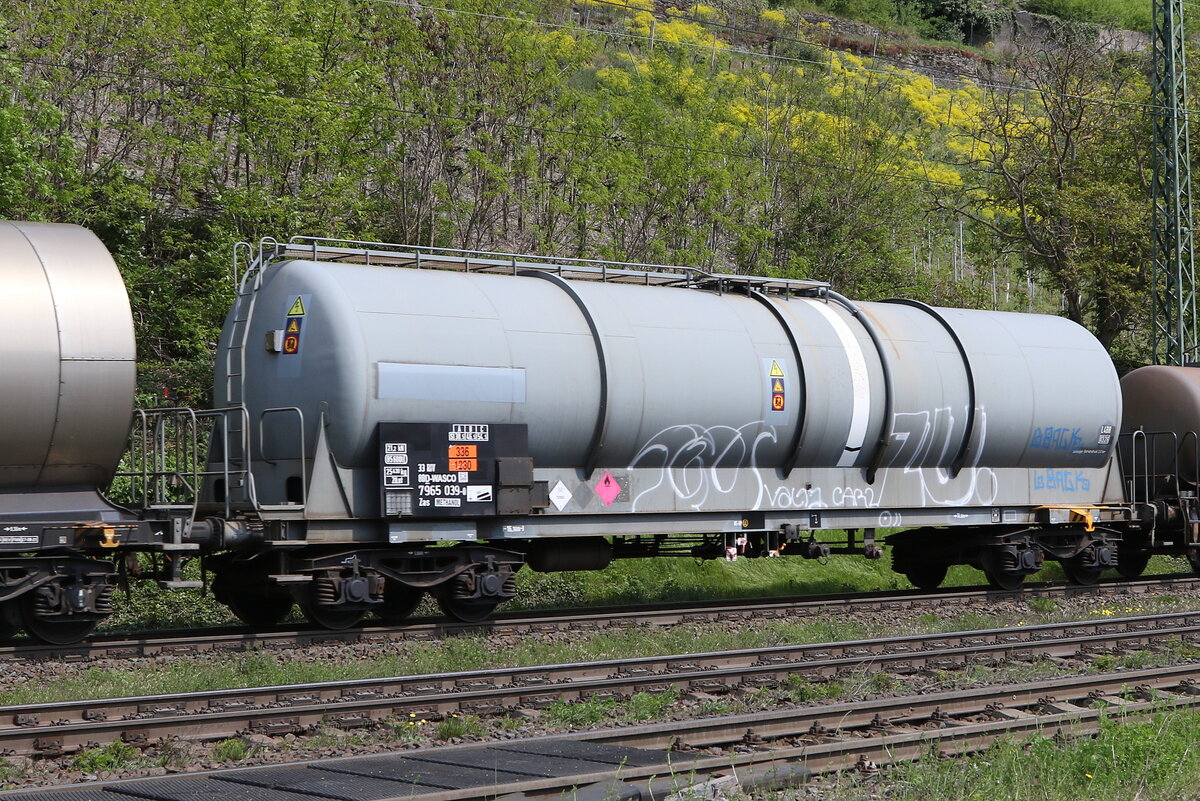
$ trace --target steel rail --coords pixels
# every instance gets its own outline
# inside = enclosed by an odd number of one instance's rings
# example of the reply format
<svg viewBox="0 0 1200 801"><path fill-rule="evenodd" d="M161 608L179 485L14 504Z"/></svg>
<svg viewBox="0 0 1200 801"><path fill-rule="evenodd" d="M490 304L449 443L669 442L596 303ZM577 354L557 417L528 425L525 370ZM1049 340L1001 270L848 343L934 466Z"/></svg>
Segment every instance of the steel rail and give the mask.
<svg viewBox="0 0 1200 801"><path fill-rule="evenodd" d="M1115 712L1126 719L1140 719L1168 710L1200 708L1200 690L1192 683L1199 670L1194 666L1055 679L947 693L866 700L783 711L692 721L682 730L678 722L538 738L674 749L666 765L622 766L617 777L624 784L641 788L643 798L665 797L711 783L713 775L727 774L740 786L785 787L803 780L803 771L826 772L915 760L933 751L945 756L975 753L1000 738L1055 734L1080 736L1098 731L1101 719ZM479 801L497 798L548 797L556 793L613 782L612 770L479 788L422 794L421 801ZM710 753L713 748L748 745L749 752ZM1122 694L1134 682L1141 700L1128 700ZM1052 692L1086 704L1106 707L1082 706L1054 699ZM988 715L990 721L963 720Z"/></svg>
<svg viewBox="0 0 1200 801"><path fill-rule="evenodd" d="M1068 658L1120 648L1153 647L1172 636L1183 642L1200 641L1200 624L1193 624L1191 612L965 632L580 663L214 691L172 695L0 707L0 749L17 754L58 754L91 744L119 739L144 743L156 738L218 739L253 731L274 735L305 732L322 725L346 729L370 726L386 717L411 715L432 721L451 714L495 714L518 708L540 708L562 700L626 697L637 692L689 691L716 694L778 686L795 673L818 681L865 667L899 673L1052 657Z"/></svg>
<svg viewBox="0 0 1200 801"><path fill-rule="evenodd" d="M861 736L864 729L879 733L896 733L899 728L929 725L942 730L965 725L962 717L988 715L1000 720L1021 720L1043 714L1067 714L1088 709L1095 701L1120 710L1139 703L1119 696L1126 691L1143 696L1174 687L1179 695L1200 705L1199 664L1053 678L1015 684L1001 684L935 693L884 697L693 721L682 731L677 722L567 735L561 739L623 744L646 748L699 749L741 743L759 745L796 738L807 739L809 746L851 735ZM1143 699L1164 702L1171 699Z"/></svg>
<svg viewBox="0 0 1200 801"><path fill-rule="evenodd" d="M677 721L497 743L503 745L564 740L669 749L660 764L631 764L584 773L421 793L420 801L480 801L498 798L543 798L578 789L584 797L630 797L620 790L638 788L643 798L668 797L683 790L717 786L780 788L802 783L807 772L826 772L857 767L875 770L879 765L918 758L933 751L945 756L977 752L999 738L1054 734L1078 736L1098 731L1101 720L1116 713L1121 719L1142 719L1158 713L1200 707L1200 689L1195 685L1196 665L1163 669L1136 670L987 687L960 691L838 703L795 709L692 721L682 730ZM453 755L490 744L482 742L403 753L436 755L445 764L455 764ZM60 792L55 788L31 788L2 794L31 799ZM76 789L122 788L162 780L136 779L121 783L93 783ZM290 763L336 771L345 758ZM255 768L192 773L229 779L237 787L236 774ZM396 801L414 794L407 786ZM713 749L737 747L714 755Z"/></svg>
<svg viewBox="0 0 1200 801"><path fill-rule="evenodd" d="M481 623L461 623L445 619L415 619L403 626L366 626L340 631L291 627L257 631L244 627L223 627L206 630L117 633L96 636L89 642L67 645L50 645L22 642L0 645L0 661L23 660L55 660L78 661L106 658L133 658L295 647L343 643L379 643L408 640L425 641L472 633L534 633L560 631L583 632L642 625L666 625L762 618L796 618L852 612L884 604L888 610L911 610L951 602L973 607L981 602L998 602L1033 597L1072 598L1154 594L1163 591L1194 591L1200 588L1200 579L1186 573L1131 580L1108 579L1096 585L1081 586L1046 583L1032 584L1017 592L975 587L933 593L912 590L797 596L769 599L736 599L698 603L674 602L651 605L504 613Z"/></svg>

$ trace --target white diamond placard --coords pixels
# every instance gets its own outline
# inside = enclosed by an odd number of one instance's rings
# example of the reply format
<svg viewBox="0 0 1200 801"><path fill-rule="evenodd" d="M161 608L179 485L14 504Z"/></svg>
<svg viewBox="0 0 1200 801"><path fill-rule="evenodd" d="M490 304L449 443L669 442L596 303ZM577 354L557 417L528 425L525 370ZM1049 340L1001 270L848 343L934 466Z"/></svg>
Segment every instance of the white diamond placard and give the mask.
<svg viewBox="0 0 1200 801"><path fill-rule="evenodd" d="M561 480L559 480L549 495L550 500L560 512L563 510L572 497L572 494Z"/></svg>

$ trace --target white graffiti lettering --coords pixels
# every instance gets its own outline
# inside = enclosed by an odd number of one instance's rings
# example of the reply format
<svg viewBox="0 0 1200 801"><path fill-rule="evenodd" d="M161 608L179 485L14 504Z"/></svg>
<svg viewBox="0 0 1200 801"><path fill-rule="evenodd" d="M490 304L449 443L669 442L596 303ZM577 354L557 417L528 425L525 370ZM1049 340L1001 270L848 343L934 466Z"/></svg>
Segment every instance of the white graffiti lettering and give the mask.
<svg viewBox="0 0 1200 801"><path fill-rule="evenodd" d="M647 486L644 482L632 500L633 512L652 495L665 490L673 494L676 502L698 511L737 490L746 501L753 494L752 509L878 508L884 506L888 476L917 480L903 482L903 506L951 506L992 505L999 493L999 480L992 469L968 463L952 477L948 465L956 458L963 427L950 407L928 411L894 413L884 466L874 484L841 483L823 487L805 483L780 483L773 463L762 454L774 453L780 439L777 430L760 419L737 427L690 424L665 427L645 443L628 466L656 476ZM975 412L972 459L977 460L987 436L987 412L980 406ZM886 510L879 513L880 527L901 526L900 514Z"/></svg>
<svg viewBox="0 0 1200 801"><path fill-rule="evenodd" d="M778 442L774 426L767 426L760 420L739 427L684 425L674 426L661 430L645 444L631 462L629 468L657 468L659 472L656 483L636 493L631 508L636 511L642 498L665 486L670 488L677 498L697 510L702 510L712 494L724 495L733 491L742 471L735 471L729 486L721 482L718 468L748 468L761 485L757 469L759 448L765 443Z"/></svg>
<svg viewBox="0 0 1200 801"><path fill-rule="evenodd" d="M897 413L893 416L891 442L901 444L889 461L890 465L903 466L903 474L917 476L921 494L921 505L959 506L964 505L991 505L999 493L998 479L990 467L965 466L953 478L946 467L935 465L947 465L955 455L953 450L962 432L955 433L955 419L952 408L944 407L931 412ZM974 456L982 452L987 432L987 416L984 407L977 407L975 417L977 445Z"/></svg>

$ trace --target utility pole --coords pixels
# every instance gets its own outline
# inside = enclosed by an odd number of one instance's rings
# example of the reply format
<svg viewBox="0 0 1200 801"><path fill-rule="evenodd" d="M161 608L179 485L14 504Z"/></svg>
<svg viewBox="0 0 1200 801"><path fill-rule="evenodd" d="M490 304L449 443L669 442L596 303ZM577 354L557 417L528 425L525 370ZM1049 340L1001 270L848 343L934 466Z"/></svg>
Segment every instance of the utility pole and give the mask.
<svg viewBox="0 0 1200 801"><path fill-rule="evenodd" d="M1197 361L1196 300L1189 134L1188 124L1184 14L1185 0L1153 0L1153 68L1152 89L1154 150L1153 154L1152 205L1153 270L1152 279L1152 351L1155 364L1181 365Z"/></svg>

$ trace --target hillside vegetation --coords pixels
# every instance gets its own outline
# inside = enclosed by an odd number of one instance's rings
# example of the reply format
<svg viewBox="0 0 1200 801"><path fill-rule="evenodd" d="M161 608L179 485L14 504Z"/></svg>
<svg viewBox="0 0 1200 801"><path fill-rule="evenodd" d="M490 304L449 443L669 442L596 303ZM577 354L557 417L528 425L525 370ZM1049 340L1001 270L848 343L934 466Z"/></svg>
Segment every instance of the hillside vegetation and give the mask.
<svg viewBox="0 0 1200 801"><path fill-rule="evenodd" d="M1082 23L1147 33L1151 31L1151 3L1138 0L778 0L773 6L803 9L813 9L891 29L907 30L924 38L962 42L987 41L998 26L1016 11L1026 11L1057 18L1066 24Z"/></svg>
<svg viewBox="0 0 1200 801"><path fill-rule="evenodd" d="M132 293L146 386L166 383L202 401L212 345L231 294L231 247L235 240L306 233L429 245L607 258L830 280L845 294L864 299L901 295L939 303L1062 312L1089 326L1126 361L1137 361L1146 295L1148 92L1143 58L1105 52L1092 33L1065 34L1060 47L1018 59L1015 70L963 50L978 66L974 79L931 79L899 67L889 51L871 59L825 47L833 37L785 8L693 6L686 10L607 0L440 0L430 5L385 0L55 0L0 0L0 216L76 222L95 229L116 255Z"/></svg>

